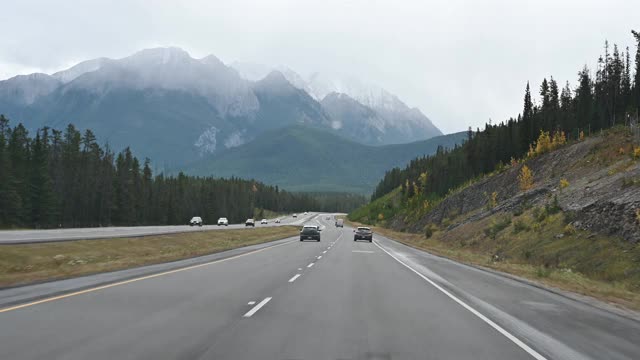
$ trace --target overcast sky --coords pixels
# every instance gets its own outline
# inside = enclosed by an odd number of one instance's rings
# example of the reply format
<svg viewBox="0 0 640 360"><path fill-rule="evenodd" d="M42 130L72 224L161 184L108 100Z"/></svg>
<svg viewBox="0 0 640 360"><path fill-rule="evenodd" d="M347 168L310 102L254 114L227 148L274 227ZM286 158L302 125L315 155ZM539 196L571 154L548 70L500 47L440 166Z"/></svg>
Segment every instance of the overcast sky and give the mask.
<svg viewBox="0 0 640 360"><path fill-rule="evenodd" d="M568 79L574 86L578 70L586 63L593 69L605 39L635 51L630 28L640 29L640 1L543 0L531 1L483 1L267 0L196 0L192 1L108 0L56 1L0 0L0 79L36 71L50 73L86 59L101 57L121 58L144 48L160 46L179 46L198 58L212 53L226 63L241 61L287 66L304 75L317 71L349 74L379 85L396 94L410 106L419 108L445 133L483 125L490 118L497 123L520 112L525 84L529 79L536 90L543 77L551 75L562 84Z"/></svg>

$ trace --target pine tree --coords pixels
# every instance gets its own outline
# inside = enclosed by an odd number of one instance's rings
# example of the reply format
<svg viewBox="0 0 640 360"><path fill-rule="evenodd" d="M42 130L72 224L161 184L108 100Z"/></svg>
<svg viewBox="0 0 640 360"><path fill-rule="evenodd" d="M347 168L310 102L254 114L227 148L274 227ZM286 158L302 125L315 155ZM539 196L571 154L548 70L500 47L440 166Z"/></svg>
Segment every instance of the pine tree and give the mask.
<svg viewBox="0 0 640 360"><path fill-rule="evenodd" d="M629 106L629 102L632 96L631 89L631 69L629 48L630 47L626 47L624 58L624 63L623 68L624 68L622 76L621 85L622 102L624 105L623 111L626 112L632 111Z"/></svg>
<svg viewBox="0 0 640 360"><path fill-rule="evenodd" d="M575 100L576 106L576 123L578 132L583 131L587 132L588 126L593 119L594 113L593 105L594 103L594 98L592 86L592 83L587 66L585 65L582 71L579 72L578 88L576 90Z"/></svg>
<svg viewBox="0 0 640 360"><path fill-rule="evenodd" d="M531 97L530 88L529 82L527 82L524 99L524 105L522 117L522 130L520 151L526 151L530 142L534 139L535 135L535 127L533 121L533 105Z"/></svg>
<svg viewBox="0 0 640 360"><path fill-rule="evenodd" d="M9 121L5 116L0 114L0 226L6 227L17 223L16 214L19 212L20 202L19 196L15 188L15 183L8 145L9 138L11 137L11 130L9 125Z"/></svg>
<svg viewBox="0 0 640 360"><path fill-rule="evenodd" d="M538 125L535 129L536 133L544 129L549 129L551 126L550 114L551 112L551 102L550 89L549 84L546 78L544 78L542 84L541 82L540 91L541 103L540 114L541 120Z"/></svg>
<svg viewBox="0 0 640 360"><path fill-rule="evenodd" d="M634 101L637 113L640 113L640 32L635 32L637 31L632 30L632 34L633 34L636 40L636 46L635 65L634 88Z"/></svg>
<svg viewBox="0 0 640 360"><path fill-rule="evenodd" d="M38 132L33 146L30 173L30 191L31 215L30 224L37 228L50 226L52 221L52 215L55 213L52 189L49 174L48 157L46 144L41 141L40 133Z"/></svg>
<svg viewBox="0 0 640 360"><path fill-rule="evenodd" d="M560 97L560 109L561 113L560 126L565 132L570 133L570 131L576 127L573 116L574 111L573 106L573 102L571 89L568 81L567 80L565 87L562 89Z"/></svg>
<svg viewBox="0 0 640 360"><path fill-rule="evenodd" d="M557 82L551 76L549 84L549 107L548 114L549 122L548 127L544 130L554 130L560 127L559 119L560 115L560 109L559 90Z"/></svg>
<svg viewBox="0 0 640 360"><path fill-rule="evenodd" d="M9 208L11 212L9 216L11 224L25 226L29 224L30 216L30 194L29 181L30 141L27 130L22 124L18 124L11 132L8 147L12 172L12 184L9 186L14 189L15 194L10 204Z"/></svg>
<svg viewBox="0 0 640 360"><path fill-rule="evenodd" d="M620 105L621 103L621 84L623 72L623 64L618 49L617 44L614 44L613 56L608 65L608 69L607 73L609 74L608 82L609 82L608 86L609 102L611 104L610 121L610 125L615 125L618 118L621 118L624 110Z"/></svg>

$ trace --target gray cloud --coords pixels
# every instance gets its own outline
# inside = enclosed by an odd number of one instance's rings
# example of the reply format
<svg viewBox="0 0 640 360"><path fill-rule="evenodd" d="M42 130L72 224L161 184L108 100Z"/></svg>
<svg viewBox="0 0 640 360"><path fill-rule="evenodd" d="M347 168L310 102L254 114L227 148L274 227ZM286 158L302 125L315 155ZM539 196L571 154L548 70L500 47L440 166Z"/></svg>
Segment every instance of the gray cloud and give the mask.
<svg viewBox="0 0 640 360"><path fill-rule="evenodd" d="M463 130L468 126L481 126L491 117L495 123L520 112L525 82L530 80L535 89L543 77L553 75L558 81L575 83L576 73L586 63L592 68L606 38L624 47L633 45L630 27L639 28L640 1L497 1L352 1L336 0L314 1L288 0L180 1L111 1L103 0L69 1L4 1L0 17L4 34L0 39L0 78L37 71L52 72L82 60L103 56L115 58L126 56L142 48L172 45L181 47L198 57L213 53L227 63L237 60L274 65L286 65L304 75L315 71L347 73L386 88L412 106L418 107L445 132Z"/></svg>

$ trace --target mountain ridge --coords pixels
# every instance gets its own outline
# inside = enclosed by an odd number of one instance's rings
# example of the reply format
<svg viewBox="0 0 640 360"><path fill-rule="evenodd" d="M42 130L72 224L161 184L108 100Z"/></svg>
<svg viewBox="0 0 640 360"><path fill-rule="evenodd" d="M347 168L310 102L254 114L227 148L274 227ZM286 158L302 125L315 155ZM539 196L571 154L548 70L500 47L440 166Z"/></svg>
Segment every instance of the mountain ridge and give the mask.
<svg viewBox="0 0 640 360"><path fill-rule="evenodd" d="M369 110L378 116L359 118L343 115L336 119L339 112L328 104L319 102L307 91L300 88L301 78L290 69L272 71L259 81L250 81L241 77L238 71L213 55L197 59L179 47L146 49L120 59L99 58L81 62L67 69L50 74L35 74L18 76L0 82L0 111L14 121L21 122L31 131L47 126L61 128L72 122L81 131L91 129L101 143L108 142L113 149L121 149L129 145L137 156L153 158L156 166L174 168L186 165L210 154L247 143L260 136L262 132L295 124L304 124L327 129L357 142L368 144L404 143L429 137L412 128L403 127L404 119L400 113L382 115L374 109ZM342 114L353 114L363 106L355 100L341 105ZM388 126L389 119L397 119L397 124ZM345 111L344 106L353 107L350 111Z"/></svg>
<svg viewBox="0 0 640 360"><path fill-rule="evenodd" d="M305 125L294 125L268 131L253 141L198 161L185 169L186 173L196 175L210 175L224 177L232 177L252 178L271 184L276 184L285 189L292 191L337 191L369 194L385 171L396 166L402 166L415 157L435 153L439 146L450 148L466 140L466 133L462 132L406 144L397 144L376 146L360 144L326 129ZM316 164L322 164L322 170Z"/></svg>

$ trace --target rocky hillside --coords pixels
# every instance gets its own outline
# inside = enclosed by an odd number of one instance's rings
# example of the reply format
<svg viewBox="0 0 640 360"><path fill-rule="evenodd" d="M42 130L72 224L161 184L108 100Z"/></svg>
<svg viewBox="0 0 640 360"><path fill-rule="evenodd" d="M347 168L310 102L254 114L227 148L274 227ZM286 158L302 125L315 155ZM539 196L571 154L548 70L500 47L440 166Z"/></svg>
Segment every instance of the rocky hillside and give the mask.
<svg viewBox="0 0 640 360"><path fill-rule="evenodd" d="M640 151L626 128L614 128L603 133L506 167L454 190L442 199L429 198L429 205L417 204L410 208L401 187L349 214L349 220L376 225L375 231L410 245L463 262L490 268L524 277L554 287L591 296L629 308L640 309ZM526 165L532 175L529 189L522 191L520 174Z"/></svg>
<svg viewBox="0 0 640 360"><path fill-rule="evenodd" d="M628 129L615 128L607 132L511 166L498 173L487 176L450 194L417 221L408 221L407 217L397 216L389 224L390 228L419 232L430 224L452 229L463 224L480 220L498 213L517 213L527 208L553 203L571 218L571 225L576 228L620 237L637 244L640 240L639 214L640 210L640 162L634 155L634 146ZM518 177L523 166L527 166L533 173L533 187L526 191L521 191ZM490 198L495 192L495 201Z"/></svg>

